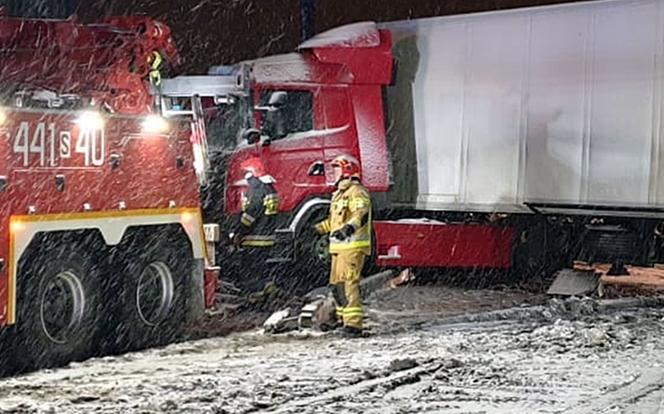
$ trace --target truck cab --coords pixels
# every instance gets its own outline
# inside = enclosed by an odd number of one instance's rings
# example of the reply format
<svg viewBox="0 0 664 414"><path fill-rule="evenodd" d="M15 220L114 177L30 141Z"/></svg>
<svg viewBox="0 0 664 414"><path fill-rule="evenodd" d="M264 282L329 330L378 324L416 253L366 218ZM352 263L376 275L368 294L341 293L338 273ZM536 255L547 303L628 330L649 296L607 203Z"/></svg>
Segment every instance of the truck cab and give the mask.
<svg viewBox="0 0 664 414"><path fill-rule="evenodd" d="M181 77L163 81L163 94L172 95L176 89L187 95L199 94L204 102L211 168L208 175L210 182L204 195L208 220L228 223L241 211L241 197L247 186L239 165L248 158L258 157L274 180L280 198L279 217L282 229L290 229L293 235L326 213L329 196L334 188L331 160L340 154L349 154L362 161L365 185L373 192L387 192L389 179L382 96L382 87L390 82L392 69L390 33L377 30L373 23L360 23L313 39L301 45L297 52L243 62L237 65L212 67L207 77ZM189 88L182 87L186 82L190 82Z"/></svg>

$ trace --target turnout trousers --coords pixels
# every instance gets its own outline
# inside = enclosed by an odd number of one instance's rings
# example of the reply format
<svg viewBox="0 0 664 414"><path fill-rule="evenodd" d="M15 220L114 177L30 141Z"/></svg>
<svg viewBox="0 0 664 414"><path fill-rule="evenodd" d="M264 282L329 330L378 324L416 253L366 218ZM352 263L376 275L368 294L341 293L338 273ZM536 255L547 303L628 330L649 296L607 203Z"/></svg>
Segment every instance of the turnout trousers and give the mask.
<svg viewBox="0 0 664 414"><path fill-rule="evenodd" d="M355 328L362 329L363 316L363 310L360 292L360 285L361 273L366 256L365 251L354 249L333 254L331 266L330 283L333 287L334 296L337 303L337 319L343 322L343 325Z"/></svg>

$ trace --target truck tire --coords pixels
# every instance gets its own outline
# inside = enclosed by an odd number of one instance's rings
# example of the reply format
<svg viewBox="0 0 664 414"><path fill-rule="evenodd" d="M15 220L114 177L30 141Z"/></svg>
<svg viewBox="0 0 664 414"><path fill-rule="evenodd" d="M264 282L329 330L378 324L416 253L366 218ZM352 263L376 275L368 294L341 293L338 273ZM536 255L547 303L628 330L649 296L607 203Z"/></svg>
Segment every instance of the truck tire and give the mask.
<svg viewBox="0 0 664 414"><path fill-rule="evenodd" d="M131 250L123 255L123 285L121 289L119 316L116 326L117 348L123 351L140 349L152 346L164 345L177 339L181 334L188 320L187 312L188 298L191 292L192 275L194 263L189 244L179 238L156 234L141 240L141 247L134 245Z"/></svg>
<svg viewBox="0 0 664 414"><path fill-rule="evenodd" d="M100 269L86 245L62 242L45 244L38 254L33 254L20 262L17 280L17 314L15 330L16 334L12 346L16 357L15 361L19 370L57 366L73 360L82 360L95 354L97 338L104 317L103 293L100 287Z"/></svg>
<svg viewBox="0 0 664 414"><path fill-rule="evenodd" d="M298 281L304 291L323 286L328 283L330 269L331 259L329 252L329 236L326 234L322 235L317 233L312 227L326 216L321 214L313 220L301 230L297 251L296 264L298 274L303 275L303 280Z"/></svg>
<svg viewBox="0 0 664 414"><path fill-rule="evenodd" d="M324 219L327 215L327 211L321 211L301 230L300 241L297 251L298 255L296 259L297 271L300 274L306 275L307 279L299 282L298 288L301 287L307 291L327 285L329 280L331 261L331 256L329 252L329 235L326 234L322 235L313 230L314 225ZM364 269L362 274L366 276L372 272L377 271L375 264L376 254L376 249L374 248L371 255L366 258ZM376 240L374 233L372 229L372 240Z"/></svg>

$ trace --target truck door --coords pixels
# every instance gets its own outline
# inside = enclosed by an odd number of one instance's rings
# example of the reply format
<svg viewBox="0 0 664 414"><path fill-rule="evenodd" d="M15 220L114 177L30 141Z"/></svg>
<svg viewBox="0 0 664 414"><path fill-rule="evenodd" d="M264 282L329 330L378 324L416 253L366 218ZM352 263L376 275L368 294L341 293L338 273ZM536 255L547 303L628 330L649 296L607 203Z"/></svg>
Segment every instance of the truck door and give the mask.
<svg viewBox="0 0 664 414"><path fill-rule="evenodd" d="M360 160L356 129L353 115L349 99L348 88L343 86L333 86L321 90L321 102L324 109L326 130L324 154L325 160L325 169L330 192L334 186L334 175L331 165L331 161L339 155L344 154L353 156Z"/></svg>
<svg viewBox="0 0 664 414"><path fill-rule="evenodd" d="M303 200L311 195L327 193L324 158L324 141L326 133L323 110L320 104L318 88L304 89L265 88L260 91L259 101L262 108L272 108L262 112L262 127L264 139L261 149L261 157L268 171L276 181L275 187L279 193L282 211L292 211Z"/></svg>

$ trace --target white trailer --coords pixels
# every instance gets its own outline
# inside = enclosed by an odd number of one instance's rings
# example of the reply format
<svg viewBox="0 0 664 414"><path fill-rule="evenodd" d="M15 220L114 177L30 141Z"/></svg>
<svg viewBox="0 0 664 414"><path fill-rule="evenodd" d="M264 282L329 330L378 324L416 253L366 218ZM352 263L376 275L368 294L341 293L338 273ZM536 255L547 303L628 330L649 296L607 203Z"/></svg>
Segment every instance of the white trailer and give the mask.
<svg viewBox="0 0 664 414"><path fill-rule="evenodd" d="M578 213L590 208L612 215L664 217L664 178L662 116L664 61L664 0L612 0L386 23L379 26L392 32L397 70L396 84L387 91L388 132L392 135L393 175L407 187L409 168L418 193L400 198L426 210L529 212L528 203L547 211ZM402 185L401 194L410 192Z"/></svg>

